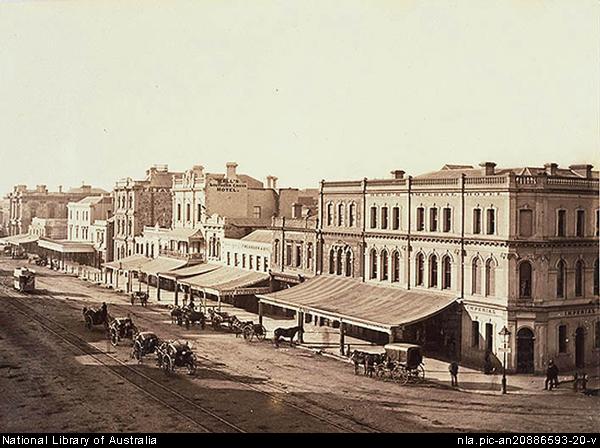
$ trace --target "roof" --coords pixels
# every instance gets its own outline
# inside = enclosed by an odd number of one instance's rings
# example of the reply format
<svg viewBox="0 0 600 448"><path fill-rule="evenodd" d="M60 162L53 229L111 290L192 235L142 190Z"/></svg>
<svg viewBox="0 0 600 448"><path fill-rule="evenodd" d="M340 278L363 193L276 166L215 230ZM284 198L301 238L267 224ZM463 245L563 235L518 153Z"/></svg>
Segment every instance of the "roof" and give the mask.
<svg viewBox="0 0 600 448"><path fill-rule="evenodd" d="M88 196L76 202L76 204L97 204L103 201L103 200L110 199L110 197L108 196Z"/></svg>
<svg viewBox="0 0 600 448"><path fill-rule="evenodd" d="M220 267L220 265L203 263L195 265L188 266L181 268L165 273L160 273L161 277L168 278L174 280L194 276L212 271Z"/></svg>
<svg viewBox="0 0 600 448"><path fill-rule="evenodd" d="M464 174L468 177L480 177L485 176L485 171L483 167L475 168L469 165L449 165L447 164L437 171L421 174L413 177L416 179L429 179L452 178L459 178ZM535 176L546 172L546 167L529 167L503 168L495 167L494 172L491 176L505 176L511 173L517 175ZM556 168L556 176L565 177L579 178L586 177L568 168ZM592 171L592 178L598 178L598 171Z"/></svg>
<svg viewBox="0 0 600 448"><path fill-rule="evenodd" d="M93 244L84 242L78 242L66 240L55 240L44 238L38 240L38 246L45 249L61 253L93 253L95 250Z"/></svg>
<svg viewBox="0 0 600 448"><path fill-rule="evenodd" d="M115 269L126 270L138 270L145 264L149 263L152 260L142 255L132 255L127 257L117 260L106 263L103 263L104 267Z"/></svg>
<svg viewBox="0 0 600 448"><path fill-rule="evenodd" d="M417 291L391 287L380 286L362 282L358 280L331 276L321 275L284 290L260 296L260 301L295 309L302 308L305 312L319 313L349 322L359 326L363 325L385 329L419 322L442 311L454 302L458 297L449 294Z"/></svg>
<svg viewBox="0 0 600 448"><path fill-rule="evenodd" d="M27 234L21 234L0 238L0 243L17 245L22 244L31 243L36 241L39 239L38 236Z"/></svg>
<svg viewBox="0 0 600 448"><path fill-rule="evenodd" d="M237 227L246 227L265 228L271 226L271 217L267 218L225 218L225 224Z"/></svg>
<svg viewBox="0 0 600 448"><path fill-rule="evenodd" d="M72 188L68 190L68 193L80 194L85 193L90 195L109 194L106 190L99 188L95 188L89 187L83 186L85 187L78 187Z"/></svg>
<svg viewBox="0 0 600 448"><path fill-rule="evenodd" d="M220 294L230 293L234 292L238 289L249 287L269 279L269 274L254 271L250 271L226 266L219 266L218 268L210 272L184 279L180 283L186 284L191 286Z"/></svg>
<svg viewBox="0 0 600 448"><path fill-rule="evenodd" d="M165 237L166 238L171 238L172 240L183 241L187 241L190 239L203 239L202 229L178 228L167 231L161 235L161 238Z"/></svg>
<svg viewBox="0 0 600 448"><path fill-rule="evenodd" d="M271 243L272 239L272 231L263 229L258 229L260 230L256 230L242 238L241 240L250 242L265 243Z"/></svg>
<svg viewBox="0 0 600 448"><path fill-rule="evenodd" d="M173 258L163 257L158 257L141 266L140 271L152 275L157 275L158 273L167 272L183 267L187 264L187 260L175 259Z"/></svg>

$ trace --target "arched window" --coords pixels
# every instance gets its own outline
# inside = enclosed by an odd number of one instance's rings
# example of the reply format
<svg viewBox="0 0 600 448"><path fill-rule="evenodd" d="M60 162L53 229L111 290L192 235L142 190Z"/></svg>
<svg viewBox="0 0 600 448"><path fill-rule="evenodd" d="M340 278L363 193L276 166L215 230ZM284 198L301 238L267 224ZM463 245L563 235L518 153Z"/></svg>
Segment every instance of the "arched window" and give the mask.
<svg viewBox="0 0 600 448"><path fill-rule="evenodd" d="M429 259L429 287L437 287L438 285L438 265L437 256L435 255L431 255Z"/></svg>
<svg viewBox="0 0 600 448"><path fill-rule="evenodd" d="M474 258L472 262L472 294L481 294L481 264L479 258Z"/></svg>
<svg viewBox="0 0 600 448"><path fill-rule="evenodd" d="M388 270L389 266L388 253L385 249L381 252L380 256L381 260L381 280L386 282L389 278Z"/></svg>
<svg viewBox="0 0 600 448"><path fill-rule="evenodd" d="M219 258L220 258L220 256L221 246L219 241L217 241L216 244L216 257Z"/></svg>
<svg viewBox="0 0 600 448"><path fill-rule="evenodd" d="M337 207L337 225L339 226L343 226L344 222L344 205L343 203L339 203Z"/></svg>
<svg viewBox="0 0 600 448"><path fill-rule="evenodd" d="M345 255L345 274L348 278L352 276L352 251L348 250Z"/></svg>
<svg viewBox="0 0 600 448"><path fill-rule="evenodd" d="M594 295L599 295L600 285L600 270L599 259L596 259L595 263L594 264L593 285L593 289Z"/></svg>
<svg viewBox="0 0 600 448"><path fill-rule="evenodd" d="M575 297L579 297L583 296L584 288L584 265L582 260L578 260L576 264L575 275Z"/></svg>
<svg viewBox="0 0 600 448"><path fill-rule="evenodd" d="M565 298L565 291L566 269L566 265L564 260L560 260L557 266L556 294L556 298Z"/></svg>
<svg viewBox="0 0 600 448"><path fill-rule="evenodd" d="M342 248L338 248L337 251L336 270L336 274L338 275L342 275L343 257L343 253Z"/></svg>
<svg viewBox="0 0 600 448"><path fill-rule="evenodd" d="M329 272L330 274L334 274L335 272L335 253L333 248L330 249L329 258Z"/></svg>
<svg viewBox="0 0 600 448"><path fill-rule="evenodd" d="M530 298L532 289L532 267L529 261L523 261L519 266L519 298Z"/></svg>
<svg viewBox="0 0 600 448"><path fill-rule="evenodd" d="M331 226L333 223L333 205L332 203L328 203L327 206L327 215L326 217L327 221L327 225Z"/></svg>
<svg viewBox="0 0 600 448"><path fill-rule="evenodd" d="M398 251L394 251L392 255L392 282L399 282L400 280L400 260L399 253Z"/></svg>
<svg viewBox="0 0 600 448"><path fill-rule="evenodd" d="M450 289L452 285L451 286L452 280L452 266L450 257L447 255L443 257L442 262L443 277L442 278L442 289Z"/></svg>
<svg viewBox="0 0 600 448"><path fill-rule="evenodd" d="M373 248L370 252L370 279L376 279L377 277L377 251Z"/></svg>
<svg viewBox="0 0 600 448"><path fill-rule="evenodd" d="M416 258L416 285L419 286L423 286L424 284L424 257L422 253L419 253Z"/></svg>
<svg viewBox="0 0 600 448"><path fill-rule="evenodd" d="M485 296L495 296L495 269L496 265L494 260L490 258L486 262L485 270L486 274L485 285Z"/></svg>
<svg viewBox="0 0 600 448"><path fill-rule="evenodd" d="M349 227L353 227L355 226L356 216L356 205L353 203L351 203L348 208L348 225Z"/></svg>
<svg viewBox="0 0 600 448"><path fill-rule="evenodd" d="M279 240L275 240L274 243L274 260L275 264L278 264L279 262Z"/></svg>

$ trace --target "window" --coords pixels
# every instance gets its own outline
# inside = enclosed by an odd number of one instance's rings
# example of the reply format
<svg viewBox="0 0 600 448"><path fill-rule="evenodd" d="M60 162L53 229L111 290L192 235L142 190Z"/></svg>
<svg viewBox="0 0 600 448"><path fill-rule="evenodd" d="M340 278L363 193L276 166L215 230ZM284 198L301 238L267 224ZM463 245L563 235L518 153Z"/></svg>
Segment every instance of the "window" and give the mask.
<svg viewBox="0 0 600 448"><path fill-rule="evenodd" d="M557 231L556 235L560 237L564 237L566 234L566 211L564 210L558 210L557 215Z"/></svg>
<svg viewBox="0 0 600 448"><path fill-rule="evenodd" d="M486 263L486 275L485 296L495 296L495 261L492 259L488 259Z"/></svg>
<svg viewBox="0 0 600 448"><path fill-rule="evenodd" d="M584 237L585 233L585 211L583 210L577 210L576 215L576 236L579 237Z"/></svg>
<svg viewBox="0 0 600 448"><path fill-rule="evenodd" d="M583 296L584 282L584 266L582 260L578 260L576 263L575 272L575 297L579 297Z"/></svg>
<svg viewBox="0 0 600 448"><path fill-rule="evenodd" d="M429 261L429 287L437 287L438 285L438 267L437 256L435 255L431 255Z"/></svg>
<svg viewBox="0 0 600 448"><path fill-rule="evenodd" d="M386 206L387 207L382 207L381 212L381 228L383 229L387 229L388 227L388 207Z"/></svg>
<svg viewBox="0 0 600 448"><path fill-rule="evenodd" d="M257 219L261 218L261 206L254 206L253 209L253 217Z"/></svg>
<svg viewBox="0 0 600 448"><path fill-rule="evenodd" d="M237 267L239 264L239 260L238 253L235 253L234 256L234 265Z"/></svg>
<svg viewBox="0 0 600 448"><path fill-rule="evenodd" d="M400 211L399 207L393 207L392 212L392 229L397 231L400 227Z"/></svg>
<svg viewBox="0 0 600 448"><path fill-rule="evenodd" d="M357 206L353 203L349 205L348 212L348 224L350 227L354 227L355 225L355 221L356 207Z"/></svg>
<svg viewBox="0 0 600 448"><path fill-rule="evenodd" d="M377 207L373 206L370 210L371 210L370 221L370 227L373 229L377 227Z"/></svg>
<svg viewBox="0 0 600 448"><path fill-rule="evenodd" d="M279 263L279 240L275 240L274 243L274 248L273 253L275 265Z"/></svg>
<svg viewBox="0 0 600 448"><path fill-rule="evenodd" d="M392 282L399 282L400 280L400 258L399 253L398 251L394 251L392 257Z"/></svg>
<svg viewBox="0 0 600 448"><path fill-rule="evenodd" d="M181 204L178 203L177 206L177 221L181 221Z"/></svg>
<svg viewBox="0 0 600 448"><path fill-rule="evenodd" d="M264 262L263 269L264 272L268 272L269 266L267 258L266 257Z"/></svg>
<svg viewBox="0 0 600 448"><path fill-rule="evenodd" d="M188 202L188 204L186 204L186 221L189 222L191 221L191 206Z"/></svg>
<svg viewBox="0 0 600 448"><path fill-rule="evenodd" d="M337 207L337 225L339 226L343 226L344 222L343 223L344 213L344 205L343 203L339 203Z"/></svg>
<svg viewBox="0 0 600 448"><path fill-rule="evenodd" d="M352 276L352 251L348 250L345 255L345 276L350 277Z"/></svg>
<svg viewBox="0 0 600 448"><path fill-rule="evenodd" d="M557 266L556 294L556 298L565 298L565 290L566 270L566 266L564 260L560 260Z"/></svg>
<svg viewBox="0 0 600 448"><path fill-rule="evenodd" d="M600 236L600 209L597 209L596 211L595 230L595 236Z"/></svg>
<svg viewBox="0 0 600 448"><path fill-rule="evenodd" d="M481 234L482 224L481 226L482 217L482 213L481 209L477 209L479 208L473 210L473 234Z"/></svg>
<svg viewBox="0 0 600 448"><path fill-rule="evenodd" d="M595 322L595 341L594 346L596 349L600 349L600 320Z"/></svg>
<svg viewBox="0 0 600 448"><path fill-rule="evenodd" d="M329 259L329 272L330 274L334 274L335 272L335 253L333 247L331 250L330 248Z"/></svg>
<svg viewBox="0 0 600 448"><path fill-rule="evenodd" d="M594 264L593 285L593 291L594 295L599 295L600 284L600 275L599 269L600 271L599 261L597 258Z"/></svg>
<svg viewBox="0 0 600 448"><path fill-rule="evenodd" d="M312 265L313 249L312 243L308 243L307 246L306 263L306 267L307 269L311 269Z"/></svg>
<svg viewBox="0 0 600 448"><path fill-rule="evenodd" d="M423 254L418 254L416 258L416 285L419 286L423 286L424 284L424 258Z"/></svg>
<svg viewBox="0 0 600 448"><path fill-rule="evenodd" d="M203 205L199 204L197 206L197 221L199 222L201 221L202 213L202 206Z"/></svg>
<svg viewBox="0 0 600 448"><path fill-rule="evenodd" d="M486 349L490 354L493 350L493 325L490 323L486 323L485 326L485 339Z"/></svg>
<svg viewBox="0 0 600 448"><path fill-rule="evenodd" d="M296 245L296 252L295 267L299 267L298 268L302 266L302 256L303 248L301 243L300 243Z"/></svg>
<svg viewBox="0 0 600 448"><path fill-rule="evenodd" d="M425 212L423 207L419 207L417 208L416 225L416 230L419 231L423 231L424 229L424 216Z"/></svg>
<svg viewBox="0 0 600 448"><path fill-rule="evenodd" d="M473 295L477 294L481 294L481 264L479 258L475 258L472 262L472 291L471 291Z"/></svg>
<svg viewBox="0 0 600 448"><path fill-rule="evenodd" d="M430 223L429 224L429 230L433 232L437 231L438 229L438 209L436 208L431 208L429 212Z"/></svg>
<svg viewBox="0 0 600 448"><path fill-rule="evenodd" d="M370 250L370 279L376 279L377 277L377 253L375 249Z"/></svg>
<svg viewBox="0 0 600 448"><path fill-rule="evenodd" d="M495 220L496 218L495 213L495 209L488 209L487 212L487 235L491 235L495 234L496 230L496 224Z"/></svg>
<svg viewBox="0 0 600 448"><path fill-rule="evenodd" d="M528 209L520 209L519 212L519 236L524 237L531 237L533 234L533 211Z"/></svg>
<svg viewBox="0 0 600 448"><path fill-rule="evenodd" d="M262 258L263 257L257 256L256 259L256 270L259 271L261 270Z"/></svg>
<svg viewBox="0 0 600 448"><path fill-rule="evenodd" d="M443 209L443 231L446 232L450 232L451 228L451 223L452 219L451 208L447 207Z"/></svg>
<svg viewBox="0 0 600 448"><path fill-rule="evenodd" d="M479 348L479 322L477 321L472 321L471 342L471 347L475 348Z"/></svg>
<svg viewBox="0 0 600 448"><path fill-rule="evenodd" d="M531 298L532 270L532 265L527 261L523 261L519 266L519 298Z"/></svg>
<svg viewBox="0 0 600 448"><path fill-rule="evenodd" d="M568 343L567 334L567 326L565 325L560 325L558 328L558 341L559 353L566 353L567 351L567 341Z"/></svg>
<svg viewBox="0 0 600 448"><path fill-rule="evenodd" d="M250 270L254 269L254 264L253 255L249 255L248 260L248 267Z"/></svg>
<svg viewBox="0 0 600 448"><path fill-rule="evenodd" d="M452 278L452 274L451 270L452 268L451 261L449 256L444 256L442 260L442 269L443 273L442 282L442 289L451 289Z"/></svg>
<svg viewBox="0 0 600 448"><path fill-rule="evenodd" d="M292 264L292 249L293 251L292 244L287 243L289 244L286 244L286 250L285 257L286 255L285 262L286 266L291 266Z"/></svg>
<svg viewBox="0 0 600 448"><path fill-rule="evenodd" d="M231 253L229 252L227 252L227 265L231 265Z"/></svg>
<svg viewBox="0 0 600 448"><path fill-rule="evenodd" d="M336 274L338 275L342 275L343 261L343 253L342 248L338 248L336 254Z"/></svg>
<svg viewBox="0 0 600 448"><path fill-rule="evenodd" d="M327 206L327 225L330 226L333 224L333 205L332 203L328 203Z"/></svg>
<svg viewBox="0 0 600 448"><path fill-rule="evenodd" d="M383 281L387 281L389 277L388 274L389 263L388 256L388 252L385 250L383 250L380 255L381 261L381 280Z"/></svg>

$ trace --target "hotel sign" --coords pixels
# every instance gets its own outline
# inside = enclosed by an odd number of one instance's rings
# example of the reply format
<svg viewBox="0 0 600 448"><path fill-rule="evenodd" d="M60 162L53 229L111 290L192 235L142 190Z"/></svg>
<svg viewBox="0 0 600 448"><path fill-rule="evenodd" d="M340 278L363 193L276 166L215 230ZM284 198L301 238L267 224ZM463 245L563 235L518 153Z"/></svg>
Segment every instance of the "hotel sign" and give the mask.
<svg viewBox="0 0 600 448"><path fill-rule="evenodd" d="M236 193L243 189L247 188L247 183L243 182L238 179L228 179L225 178L221 179L211 179L209 182L209 187L214 188L220 192L227 192Z"/></svg>

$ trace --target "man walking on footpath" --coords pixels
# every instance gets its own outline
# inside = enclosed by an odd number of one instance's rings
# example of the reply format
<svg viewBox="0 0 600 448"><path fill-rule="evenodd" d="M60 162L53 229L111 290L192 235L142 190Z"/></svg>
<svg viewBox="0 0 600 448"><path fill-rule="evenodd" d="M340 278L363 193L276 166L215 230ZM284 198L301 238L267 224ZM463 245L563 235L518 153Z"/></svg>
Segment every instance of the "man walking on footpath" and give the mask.
<svg viewBox="0 0 600 448"><path fill-rule="evenodd" d="M545 390L551 390L558 387L558 375L559 371L553 360L552 359L548 361L548 366L546 371Z"/></svg>
<svg viewBox="0 0 600 448"><path fill-rule="evenodd" d="M452 361L449 366L449 370L451 377L452 388L453 387L458 387L458 381L457 377L459 368L458 364L456 361Z"/></svg>

